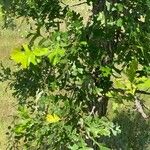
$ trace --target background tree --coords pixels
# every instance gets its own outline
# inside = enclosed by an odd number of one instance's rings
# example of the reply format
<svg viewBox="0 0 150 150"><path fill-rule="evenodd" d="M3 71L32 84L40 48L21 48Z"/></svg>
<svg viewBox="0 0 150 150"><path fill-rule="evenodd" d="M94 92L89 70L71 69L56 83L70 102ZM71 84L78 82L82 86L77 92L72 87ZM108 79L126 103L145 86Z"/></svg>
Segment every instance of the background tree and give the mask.
<svg viewBox="0 0 150 150"><path fill-rule="evenodd" d="M144 102L140 99L139 94L149 94L146 90L150 84L149 74L150 72L150 49L149 44L150 40L149 36L150 30L149 26L150 22L150 1L134 0L130 1L122 0L115 1L95 0L80 1L74 5L68 5L67 2L59 0L14 0L10 1L1 1L5 22L5 26L9 25L15 17L24 17L31 27L31 33L27 34L30 39L30 43L14 50L10 58L16 62L19 69L16 71L8 72L11 88L15 89L14 95L19 101L17 118L10 130L10 143L9 148L13 149L21 147L28 149L61 149L70 149L74 150L81 149L103 149L107 147L103 144L105 138L120 132L119 127L106 118L108 109L108 102L111 101L118 105L125 102L134 103L138 112L147 120L148 116L144 109ZM85 22L83 16L78 12L74 10L74 7L81 7L83 4L92 7L89 17L88 21ZM110 148L113 147L106 145Z"/></svg>

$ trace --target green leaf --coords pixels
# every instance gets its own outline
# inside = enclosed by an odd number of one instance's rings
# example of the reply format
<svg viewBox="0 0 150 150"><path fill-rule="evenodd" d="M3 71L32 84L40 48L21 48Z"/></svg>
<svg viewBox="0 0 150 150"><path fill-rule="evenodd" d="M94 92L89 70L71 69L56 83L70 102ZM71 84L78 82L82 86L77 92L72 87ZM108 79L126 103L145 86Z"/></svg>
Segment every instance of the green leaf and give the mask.
<svg viewBox="0 0 150 150"><path fill-rule="evenodd" d="M111 149L104 146L100 146L100 150L109 150Z"/></svg>
<svg viewBox="0 0 150 150"><path fill-rule="evenodd" d="M116 22L116 24L119 28L120 27L123 25L123 21L120 17Z"/></svg>
<svg viewBox="0 0 150 150"><path fill-rule="evenodd" d="M132 60L132 61L129 65L129 66L126 70L126 74L130 82L132 83L136 75L136 72L138 68L138 61L136 59Z"/></svg>
<svg viewBox="0 0 150 150"><path fill-rule="evenodd" d="M23 68L27 68L30 64L31 63L35 65L37 64L35 56L33 52L33 51L30 50L27 45L23 45L24 51L23 51L20 49L16 49L12 52L11 57L11 59L15 61L17 63L21 64Z"/></svg>
<svg viewBox="0 0 150 150"><path fill-rule="evenodd" d="M26 55L25 52L21 52L20 49L16 49L12 52L11 57L11 59L15 61L17 63L21 63L21 64L23 68L27 68L28 64L28 60Z"/></svg>
<svg viewBox="0 0 150 150"><path fill-rule="evenodd" d="M137 78L136 81L137 87L140 89L150 88L150 78L142 77L141 78Z"/></svg>
<svg viewBox="0 0 150 150"><path fill-rule="evenodd" d="M25 51L26 52L30 52L30 50L28 46L29 45L23 44L22 46Z"/></svg>
<svg viewBox="0 0 150 150"><path fill-rule="evenodd" d="M35 55L31 52L29 52L27 56L28 62L27 66L31 65L29 64L31 63L35 65L37 64L35 57Z"/></svg>
<svg viewBox="0 0 150 150"><path fill-rule="evenodd" d="M79 148L80 147L76 144L73 144L75 145L68 147L72 150L78 150Z"/></svg>
<svg viewBox="0 0 150 150"><path fill-rule="evenodd" d="M49 53L48 57L50 61L54 66L59 63L60 59L61 61L61 56L62 58L65 54L65 50L58 47L58 48L50 52L50 55Z"/></svg>
<svg viewBox="0 0 150 150"><path fill-rule="evenodd" d="M49 51L48 52L48 48L37 48L33 50L34 55L37 56L43 56L47 55Z"/></svg>
<svg viewBox="0 0 150 150"><path fill-rule="evenodd" d="M97 19L99 22L100 20L102 25L105 24L105 16L104 12L100 12Z"/></svg>
<svg viewBox="0 0 150 150"><path fill-rule="evenodd" d="M117 6L118 11L122 12L124 7L122 4L118 3L116 3L116 8Z"/></svg>
<svg viewBox="0 0 150 150"><path fill-rule="evenodd" d="M111 69L108 67L101 67L101 69L100 70L102 71L102 75L105 77L109 77L107 76L111 75Z"/></svg>
<svg viewBox="0 0 150 150"><path fill-rule="evenodd" d="M108 11L110 11L110 9L111 3L107 1L106 2L106 6Z"/></svg>

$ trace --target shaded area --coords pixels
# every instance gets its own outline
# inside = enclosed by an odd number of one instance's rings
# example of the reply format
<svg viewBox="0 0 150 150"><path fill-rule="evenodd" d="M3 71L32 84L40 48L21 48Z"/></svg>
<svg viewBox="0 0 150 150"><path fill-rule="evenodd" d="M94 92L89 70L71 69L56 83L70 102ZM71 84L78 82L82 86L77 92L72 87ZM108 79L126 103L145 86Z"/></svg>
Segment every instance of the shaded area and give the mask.
<svg viewBox="0 0 150 150"><path fill-rule="evenodd" d="M132 111L128 111L128 112L123 111L119 113L118 113L114 119L113 122L119 124L121 129L121 134L118 135L118 136L104 139L104 143L106 143L106 145L112 149L121 150L146 150L150 149L150 120L146 120L143 118L142 118L140 114Z"/></svg>

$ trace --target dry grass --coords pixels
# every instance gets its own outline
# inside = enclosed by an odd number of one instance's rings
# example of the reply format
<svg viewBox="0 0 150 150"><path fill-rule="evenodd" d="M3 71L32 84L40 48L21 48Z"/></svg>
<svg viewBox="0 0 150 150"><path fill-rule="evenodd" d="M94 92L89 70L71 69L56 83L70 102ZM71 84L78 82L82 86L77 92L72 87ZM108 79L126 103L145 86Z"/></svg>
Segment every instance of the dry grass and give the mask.
<svg viewBox="0 0 150 150"><path fill-rule="evenodd" d="M6 148L7 138L6 137L7 128L10 124L12 120L12 115L13 115L15 111L15 107L16 103L15 99L12 97L11 92L8 87L8 83L4 82L0 82L0 150L5 150ZM23 25L20 29L20 27L15 28L15 30L9 29L2 29L1 27L0 34L0 62L2 62L4 66L8 67L6 66L12 67L12 63L9 58L10 56L11 51L16 47L20 46L22 44L26 41L25 39L26 31L28 30L27 26ZM2 19L0 19L0 25L2 25ZM21 23L19 19L17 23L19 24Z"/></svg>
<svg viewBox="0 0 150 150"><path fill-rule="evenodd" d="M10 91L7 91L5 90L7 85L6 83L0 83L0 104L1 102L0 109L0 150L3 150L5 146L6 142L7 144L6 136L7 128L10 124L12 119L12 115L14 114L15 110L15 101L12 96Z"/></svg>

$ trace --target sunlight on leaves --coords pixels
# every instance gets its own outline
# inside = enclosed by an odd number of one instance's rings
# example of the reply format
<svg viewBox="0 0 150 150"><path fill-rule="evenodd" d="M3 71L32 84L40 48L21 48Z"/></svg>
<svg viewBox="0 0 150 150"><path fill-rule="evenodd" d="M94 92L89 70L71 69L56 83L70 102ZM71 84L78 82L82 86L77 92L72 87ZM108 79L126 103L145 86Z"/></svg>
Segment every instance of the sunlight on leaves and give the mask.
<svg viewBox="0 0 150 150"><path fill-rule="evenodd" d="M49 123L55 123L61 120L62 119L58 118L60 117L55 114L54 115L48 114L46 117L46 121Z"/></svg>

